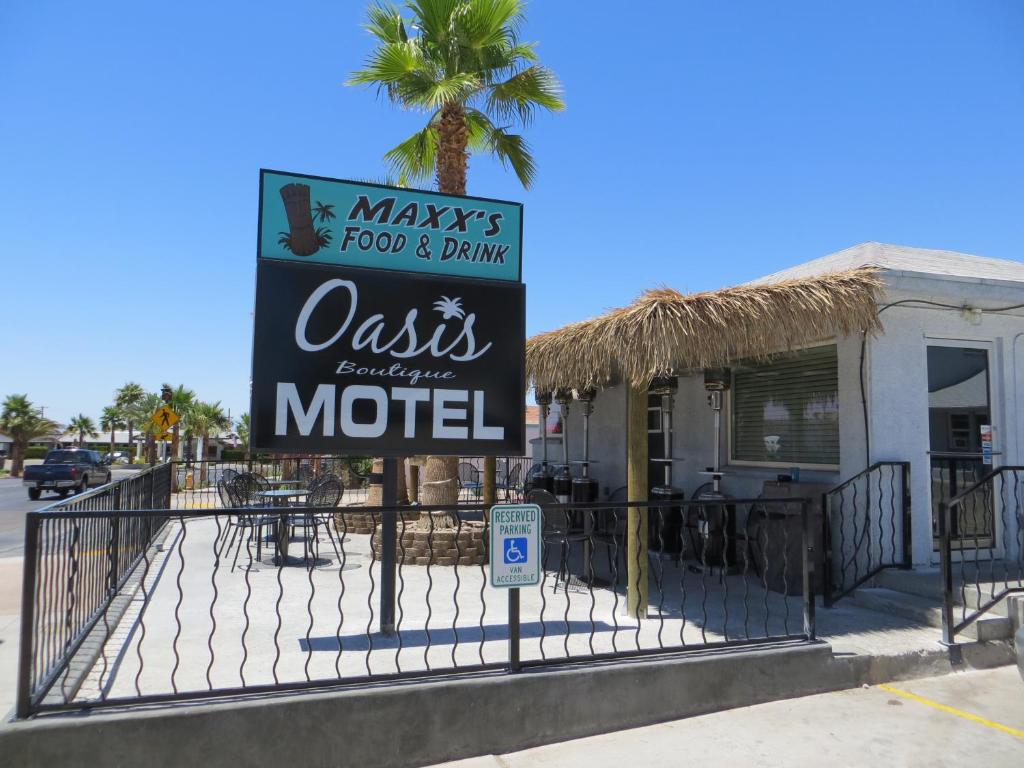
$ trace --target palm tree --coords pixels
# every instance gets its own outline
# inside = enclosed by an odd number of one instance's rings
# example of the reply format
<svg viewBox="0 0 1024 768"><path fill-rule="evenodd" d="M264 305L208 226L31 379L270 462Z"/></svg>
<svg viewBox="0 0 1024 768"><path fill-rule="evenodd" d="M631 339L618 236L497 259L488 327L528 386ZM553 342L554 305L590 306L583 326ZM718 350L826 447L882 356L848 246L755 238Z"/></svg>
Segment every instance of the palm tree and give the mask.
<svg viewBox="0 0 1024 768"><path fill-rule="evenodd" d="M231 428L231 421L224 412L219 401L215 403L199 402L195 403L189 414L189 431L198 438L197 449L197 456L200 460L200 484L205 484L207 472L207 464L205 460L206 444L210 434Z"/></svg>
<svg viewBox="0 0 1024 768"><path fill-rule="evenodd" d="M511 167L524 187L529 187L535 175L535 162L522 136L507 129L512 125L528 126L539 108L557 112L564 109L560 84L552 72L538 63L535 44L519 42L518 31L524 20L523 0L410 0L405 4L413 18L406 20L394 5L379 5L369 8L367 30L380 42L362 69L352 74L348 85L374 85L400 107L429 113L426 127L385 154L402 183L426 180L436 175L439 191L450 194L466 194L466 176L470 151L494 154L506 167Z"/></svg>
<svg viewBox="0 0 1024 768"><path fill-rule="evenodd" d="M146 395L145 391L139 383L129 382L114 392L114 404L121 409L125 417L128 431L129 460L134 460L134 429L137 423L144 423L138 421L138 404Z"/></svg>
<svg viewBox="0 0 1024 768"><path fill-rule="evenodd" d="M180 419L186 420L189 412L196 402L196 393L180 383L175 389L165 383L163 387L171 392L171 398L167 403L178 415ZM180 440L181 421L172 428L171 458L177 460Z"/></svg>
<svg viewBox="0 0 1024 768"><path fill-rule="evenodd" d="M143 397L128 411L129 417L129 422L140 426L140 431L145 435L144 454L145 460L151 464L155 463L156 457L156 450L155 435L161 432L162 428L153 422L153 414L165 404L160 395L155 393L144 393Z"/></svg>
<svg viewBox="0 0 1024 768"><path fill-rule="evenodd" d="M250 419L250 413L246 412L241 415L236 423L236 431L240 440L245 447L245 454L247 462L250 458L251 417Z"/></svg>
<svg viewBox="0 0 1024 768"><path fill-rule="evenodd" d="M68 425L68 430L72 432L78 432L78 448L84 447L85 436L93 437L97 435L95 422L89 417L81 413L71 419Z"/></svg>
<svg viewBox="0 0 1024 768"><path fill-rule="evenodd" d="M393 5L379 5L369 8L367 29L380 43L362 69L352 74L348 85L371 84L402 108L428 112L427 126L385 154L402 185L435 177L441 193L465 195L469 152L491 153L512 170L527 189L535 178L535 161L522 135L508 131L509 125L529 126L538 110L562 111L561 86L553 73L539 64L534 43L521 43L517 33L525 18L523 0L407 0L410 19L403 18L401 10ZM452 503L457 500L457 457L429 457L424 464L425 503ZM494 488L495 458L485 458L485 483Z"/></svg>
<svg viewBox="0 0 1024 768"><path fill-rule="evenodd" d="M110 405L103 409L100 419L100 429L110 432L110 446L109 451L112 456L116 446L115 431L125 426L124 414L121 408L116 405Z"/></svg>
<svg viewBox="0 0 1024 768"><path fill-rule="evenodd" d="M22 473L25 449L32 440L53 434L60 426L55 422L42 416L41 412L31 403L26 394L13 394L6 397L0 407L0 431L12 439L12 457L11 477L17 477Z"/></svg>

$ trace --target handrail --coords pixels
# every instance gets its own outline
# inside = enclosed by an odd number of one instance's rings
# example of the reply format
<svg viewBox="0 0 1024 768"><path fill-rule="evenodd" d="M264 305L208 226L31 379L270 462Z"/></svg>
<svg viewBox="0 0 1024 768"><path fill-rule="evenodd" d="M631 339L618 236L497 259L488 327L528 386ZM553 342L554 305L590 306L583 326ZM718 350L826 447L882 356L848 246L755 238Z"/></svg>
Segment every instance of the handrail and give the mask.
<svg viewBox="0 0 1024 768"><path fill-rule="evenodd" d="M962 501L968 496L972 494L982 486L990 481L998 475L1007 472L1014 472L1019 471L1024 472L1024 466L1006 465L993 469L969 487L948 500L947 504L951 507L959 506Z"/></svg>
<svg viewBox="0 0 1024 768"><path fill-rule="evenodd" d="M910 479L911 462L898 460L882 460L875 463L821 494L822 518L824 605L829 607L886 568L894 567L909 568L912 563L912 533ZM883 486L887 467L889 471L887 487ZM902 546L897 549L897 538ZM847 510L847 501L852 509Z"/></svg>

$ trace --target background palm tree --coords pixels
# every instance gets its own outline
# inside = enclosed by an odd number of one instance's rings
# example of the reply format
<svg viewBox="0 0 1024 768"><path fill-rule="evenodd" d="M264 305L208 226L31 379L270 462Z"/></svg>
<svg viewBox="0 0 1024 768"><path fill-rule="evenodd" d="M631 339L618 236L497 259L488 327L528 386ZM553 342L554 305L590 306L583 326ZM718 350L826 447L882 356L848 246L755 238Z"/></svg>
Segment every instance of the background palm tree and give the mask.
<svg viewBox="0 0 1024 768"><path fill-rule="evenodd" d="M236 423L235 428L240 440L245 448L245 457L247 461L250 459L251 418L250 413L246 412L241 415Z"/></svg>
<svg viewBox="0 0 1024 768"><path fill-rule="evenodd" d="M146 395L145 391L141 385L135 382L128 382L114 392L114 404L121 409L124 415L128 431L128 438L129 460L134 461L134 429L137 424L141 423L138 419L139 414L137 406Z"/></svg>
<svg viewBox="0 0 1024 768"><path fill-rule="evenodd" d="M25 450L30 441L50 435L59 430L59 424L42 416L38 408L34 406L25 394L14 394L6 397L0 407L0 431L12 439L12 456L11 477L20 476L23 468Z"/></svg>
<svg viewBox="0 0 1024 768"><path fill-rule="evenodd" d="M84 447L84 442L86 435L92 437L97 436L96 423L89 417L81 413L71 419L68 426L69 431L78 432L78 448Z"/></svg>
<svg viewBox="0 0 1024 768"><path fill-rule="evenodd" d="M205 484L207 473L207 464L205 460L206 444L211 434L230 429L232 425L231 421L222 409L220 402L210 403L199 401L191 409L189 415L189 431L198 438L196 456L200 463L200 483Z"/></svg>
<svg viewBox="0 0 1024 768"><path fill-rule="evenodd" d="M126 411L129 424L135 424L144 438L143 457L150 464L155 463L156 457L156 450L155 435L163 430L151 421L153 415L164 403L160 395L155 393L144 393L140 399Z"/></svg>
<svg viewBox="0 0 1024 768"><path fill-rule="evenodd" d="M436 177L439 192L465 195L469 152L489 153L511 168L524 187L529 187L535 177L535 161L522 135L509 131L510 126L529 126L538 109L557 111L564 109L560 84L552 72L538 63L535 44L521 42L517 34L525 19L523 0L410 0L404 5L411 17L407 20L396 5L377 5L369 8L367 29L379 42L363 68L351 76L348 85L373 85L401 108L427 112L427 126L384 155L403 185ZM457 502L457 457L429 457L424 462L424 504L444 504ZM485 458L485 488L492 497L495 475L495 457Z"/></svg>
<svg viewBox="0 0 1024 768"><path fill-rule="evenodd" d="M99 425L101 430L110 432L110 443L109 452L113 454L116 446L115 431L125 426L125 421L122 409L115 405L111 405L104 408L101 414Z"/></svg>
<svg viewBox="0 0 1024 768"><path fill-rule="evenodd" d="M189 412L196 402L196 393L181 384L174 388L165 383L163 387L171 391L171 398L168 404L182 420L186 420ZM181 420L172 429L171 454L172 460L178 458L180 440Z"/></svg>

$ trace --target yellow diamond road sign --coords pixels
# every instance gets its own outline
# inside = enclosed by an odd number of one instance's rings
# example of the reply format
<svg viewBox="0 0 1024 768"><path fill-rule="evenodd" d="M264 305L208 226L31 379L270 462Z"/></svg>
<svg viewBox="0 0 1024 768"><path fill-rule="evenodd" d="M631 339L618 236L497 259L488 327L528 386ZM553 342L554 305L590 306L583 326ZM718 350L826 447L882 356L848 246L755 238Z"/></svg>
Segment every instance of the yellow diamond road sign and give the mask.
<svg viewBox="0 0 1024 768"><path fill-rule="evenodd" d="M179 422L179 416L168 406L162 406L153 414L152 421L155 426L162 432L166 431Z"/></svg>

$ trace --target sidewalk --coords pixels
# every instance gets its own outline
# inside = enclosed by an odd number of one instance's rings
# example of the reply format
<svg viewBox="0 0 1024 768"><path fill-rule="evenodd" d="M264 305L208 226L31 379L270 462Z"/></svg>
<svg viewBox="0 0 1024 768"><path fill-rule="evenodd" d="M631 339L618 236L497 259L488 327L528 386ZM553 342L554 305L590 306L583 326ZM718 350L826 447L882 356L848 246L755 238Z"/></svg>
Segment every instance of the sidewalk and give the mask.
<svg viewBox="0 0 1024 768"><path fill-rule="evenodd" d="M20 557L0 558L0 720L4 719L15 703L17 664L19 638L22 565L24 558Z"/></svg>
<svg viewBox="0 0 1024 768"><path fill-rule="evenodd" d="M856 689L749 707L551 745L498 756L487 756L442 764L447 768L533 768L543 766L594 768L617 768L633 764L649 766L706 765L762 767L839 765L845 768L888 766L959 766L979 764L998 768L1024 765L1024 683L1013 666L909 681L890 686Z"/></svg>

